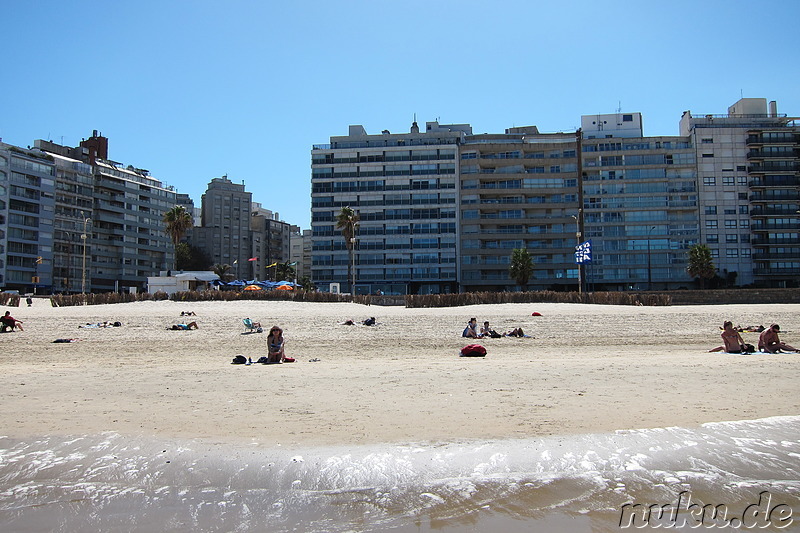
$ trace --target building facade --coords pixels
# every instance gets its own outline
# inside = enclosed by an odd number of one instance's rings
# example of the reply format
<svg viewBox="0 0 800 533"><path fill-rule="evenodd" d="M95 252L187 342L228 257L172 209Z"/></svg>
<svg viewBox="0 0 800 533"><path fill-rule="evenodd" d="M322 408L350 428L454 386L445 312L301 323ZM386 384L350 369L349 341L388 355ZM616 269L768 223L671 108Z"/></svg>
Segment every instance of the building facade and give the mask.
<svg viewBox="0 0 800 533"><path fill-rule="evenodd" d="M469 125L443 125L429 121L424 132L414 122L409 133L393 134L386 130L377 135L368 135L362 126L350 126L348 135L331 137L329 145L315 145L312 151L312 279L321 290L329 290L332 284L338 284L342 292L371 293L379 291L388 294L457 292L458 288L457 272L458 144L472 131ZM337 216L343 207L351 207L359 216L352 257L337 225ZM355 283L348 276L350 261Z"/></svg>
<svg viewBox="0 0 800 533"><path fill-rule="evenodd" d="M526 289L575 290L580 279L588 290L662 290L690 288L695 281L687 274L688 250L696 244L709 245L722 286L800 287L800 126L763 99L741 99L723 115L682 116L679 136L643 136L641 113L621 113L583 116L579 133L541 134L536 127L512 128L501 134L472 135L469 125L442 126L429 122L424 135L413 127L409 134L367 135L361 126L352 126L347 137L331 137L330 145L317 145L312 151L312 279L324 291L334 284L349 292L348 261L354 261L356 292L412 293L519 289L508 273L512 249L525 248L532 256L534 269ZM342 207L352 207L360 217L352 257L335 220ZM590 240L593 260L579 270L574 258L576 244ZM456 151L456 165L448 158Z"/></svg>

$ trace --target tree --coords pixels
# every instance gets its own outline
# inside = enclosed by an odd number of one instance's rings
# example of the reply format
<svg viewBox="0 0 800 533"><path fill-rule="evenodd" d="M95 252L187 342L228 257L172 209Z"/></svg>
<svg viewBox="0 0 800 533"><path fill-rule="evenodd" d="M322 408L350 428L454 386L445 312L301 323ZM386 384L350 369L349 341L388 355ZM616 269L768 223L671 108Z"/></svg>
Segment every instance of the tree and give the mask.
<svg viewBox="0 0 800 533"><path fill-rule="evenodd" d="M194 271L207 270L211 268L212 261L202 249L192 246L185 242L180 242L176 247L176 268L179 270L190 270Z"/></svg>
<svg viewBox="0 0 800 533"><path fill-rule="evenodd" d="M509 271L511 278L514 279L523 291L529 280L533 272L533 267L531 255L529 253L526 249L513 249L511 257Z"/></svg>
<svg viewBox="0 0 800 533"><path fill-rule="evenodd" d="M705 288L705 280L713 278L716 274L716 270L713 261L710 248L703 244L696 244L689 249L688 254L688 261L687 272L691 277L700 279L700 289Z"/></svg>
<svg viewBox="0 0 800 533"><path fill-rule="evenodd" d="M235 277L232 271L232 266L228 264L215 264L212 269L213 272L220 277L221 281L226 282L232 281Z"/></svg>
<svg viewBox="0 0 800 533"><path fill-rule="evenodd" d="M276 277L275 281L281 281L286 280L290 281L295 278L296 272L294 266L296 262L289 263L289 262L282 263L278 262L276 266Z"/></svg>
<svg viewBox="0 0 800 533"><path fill-rule="evenodd" d="M354 243L356 228L360 220L359 214L350 207L345 205L341 210L337 217L337 221L336 228L341 230L345 243L346 247L349 252L348 271L348 283L354 282L352 269L354 254ZM355 289L353 286L351 291L353 294Z"/></svg>
<svg viewBox="0 0 800 533"><path fill-rule="evenodd" d="M309 276L304 276L298 280L298 284L302 287L303 290L311 292L316 291L316 287Z"/></svg>
<svg viewBox="0 0 800 533"><path fill-rule="evenodd" d="M165 212L163 217L163 221L166 225L165 232L169 235L176 250L175 268L177 269L177 245L193 225L193 220L191 215L187 212L183 206L177 205Z"/></svg>

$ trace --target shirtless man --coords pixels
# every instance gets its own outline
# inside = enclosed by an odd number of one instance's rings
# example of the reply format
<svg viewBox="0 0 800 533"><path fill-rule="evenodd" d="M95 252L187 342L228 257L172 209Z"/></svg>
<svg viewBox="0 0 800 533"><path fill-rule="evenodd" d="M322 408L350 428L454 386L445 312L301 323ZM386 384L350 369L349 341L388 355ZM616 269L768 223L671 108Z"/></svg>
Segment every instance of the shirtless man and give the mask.
<svg viewBox="0 0 800 533"><path fill-rule="evenodd" d="M768 353L779 353L782 351L796 352L797 349L779 340L780 325L774 324L762 332L759 338L758 349Z"/></svg>
<svg viewBox="0 0 800 533"><path fill-rule="evenodd" d="M723 330L721 336L725 345L709 350L709 352L715 352L724 351L728 353L742 353L746 352L746 344L738 330L734 328L731 321L724 321Z"/></svg>

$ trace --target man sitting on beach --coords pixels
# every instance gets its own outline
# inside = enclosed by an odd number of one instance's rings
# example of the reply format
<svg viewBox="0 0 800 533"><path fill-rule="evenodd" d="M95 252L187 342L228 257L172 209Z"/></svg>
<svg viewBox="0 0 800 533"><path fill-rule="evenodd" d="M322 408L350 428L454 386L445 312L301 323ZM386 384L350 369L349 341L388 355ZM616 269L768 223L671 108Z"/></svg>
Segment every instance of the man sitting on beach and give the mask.
<svg viewBox="0 0 800 533"><path fill-rule="evenodd" d="M4 333L8 327L12 332L17 327L20 331L24 331L21 325L23 322L15 319L10 315L10 311L6 311L5 315L2 317L0 317L0 323L2 323L2 330Z"/></svg>
<svg viewBox="0 0 800 533"><path fill-rule="evenodd" d="M762 332L759 338L758 350L770 353L780 353L781 351L796 352L797 349L786 344L779 339L780 326L777 324L772 324L770 327Z"/></svg>
<svg viewBox="0 0 800 533"><path fill-rule="evenodd" d="M715 352L724 351L728 353L746 353L752 351L752 345L747 346L738 330L734 328L731 321L725 321L723 325L723 331L721 335L725 346L720 346L708 351L711 352Z"/></svg>

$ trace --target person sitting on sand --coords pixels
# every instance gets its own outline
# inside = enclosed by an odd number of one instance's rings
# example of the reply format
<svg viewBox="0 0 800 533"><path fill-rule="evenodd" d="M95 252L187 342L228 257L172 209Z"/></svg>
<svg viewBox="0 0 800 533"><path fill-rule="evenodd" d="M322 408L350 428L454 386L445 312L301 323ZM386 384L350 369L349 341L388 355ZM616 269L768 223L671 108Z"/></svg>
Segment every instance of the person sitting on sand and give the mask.
<svg viewBox="0 0 800 533"><path fill-rule="evenodd" d="M21 331L25 331L24 330L21 325L23 322L15 319L10 315L10 311L6 311L4 316L0 318L0 323L2 323L2 330L4 333L8 327L12 333L16 327Z"/></svg>
<svg viewBox="0 0 800 533"><path fill-rule="evenodd" d="M281 328L276 325L271 328L267 338L268 355L267 362L270 363L282 363L285 357L283 332Z"/></svg>
<svg viewBox="0 0 800 533"><path fill-rule="evenodd" d="M758 346L759 350L769 353L780 353L781 351L796 352L797 349L779 340L780 325L776 324L772 324L770 327L762 332L759 338Z"/></svg>
<svg viewBox="0 0 800 533"><path fill-rule="evenodd" d="M363 325L368 326L372 326L376 324L376 320L375 317L368 317L370 318L364 320L362 323Z"/></svg>
<svg viewBox="0 0 800 533"><path fill-rule="evenodd" d="M170 330L184 330L199 329L198 325L196 321L194 321L188 324L175 324L170 327L166 329Z"/></svg>
<svg viewBox="0 0 800 533"><path fill-rule="evenodd" d="M474 317L470 319L470 320L467 326L462 333L462 337L471 338L479 338L479 334L477 328L477 319Z"/></svg>
<svg viewBox="0 0 800 533"><path fill-rule="evenodd" d="M489 321L485 321L480 331L480 338L486 338L488 337L493 338L499 338L502 336L491 328Z"/></svg>
<svg viewBox="0 0 800 533"><path fill-rule="evenodd" d="M516 328L513 328L513 329L509 331L504 333L503 336L522 337L526 336L525 335L523 329L520 327Z"/></svg>
<svg viewBox="0 0 800 533"><path fill-rule="evenodd" d="M733 326L731 321L725 321L723 325L723 331L721 335L724 345L710 350L708 352L715 352L724 351L728 353L745 353L752 352L752 345L748 346L743 339L740 333Z"/></svg>

